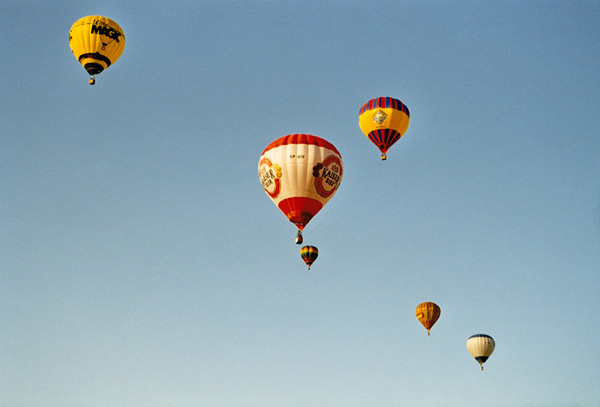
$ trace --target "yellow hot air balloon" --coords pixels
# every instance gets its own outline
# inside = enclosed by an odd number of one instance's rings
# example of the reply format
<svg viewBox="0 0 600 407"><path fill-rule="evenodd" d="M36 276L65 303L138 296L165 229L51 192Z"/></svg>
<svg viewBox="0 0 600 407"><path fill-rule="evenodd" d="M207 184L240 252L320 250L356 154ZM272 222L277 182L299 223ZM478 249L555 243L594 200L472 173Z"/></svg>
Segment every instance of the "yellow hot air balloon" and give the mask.
<svg viewBox="0 0 600 407"><path fill-rule="evenodd" d="M71 28L69 35L69 45L74 55L87 71L90 75L90 85L95 84L95 75L100 73L118 60L124 50L125 44L125 37L122 29L116 22L108 18L100 16L87 16L76 21Z"/></svg>
<svg viewBox="0 0 600 407"><path fill-rule="evenodd" d="M427 330L427 335L430 335L430 330L437 321L441 313L440 307L436 304L432 302L423 302L417 306L416 311L416 317Z"/></svg>
<svg viewBox="0 0 600 407"><path fill-rule="evenodd" d="M364 134L379 148L382 154L381 159L386 161L386 154L389 148L401 138L408 129L410 114L408 107L399 100L391 97L379 97L370 100L362 106L359 112L359 125Z"/></svg>
<svg viewBox="0 0 600 407"><path fill-rule="evenodd" d="M495 348L495 343L494 339L490 336L485 334L477 334L468 338L466 345L468 350L471 354L481 366L481 370L483 370L483 365L491 355Z"/></svg>

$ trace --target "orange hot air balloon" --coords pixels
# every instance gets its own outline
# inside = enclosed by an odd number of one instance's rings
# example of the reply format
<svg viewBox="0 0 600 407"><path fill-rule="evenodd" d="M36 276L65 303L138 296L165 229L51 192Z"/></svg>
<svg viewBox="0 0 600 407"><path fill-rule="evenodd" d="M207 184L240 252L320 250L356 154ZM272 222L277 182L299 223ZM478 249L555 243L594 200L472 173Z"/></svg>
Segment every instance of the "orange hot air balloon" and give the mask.
<svg viewBox="0 0 600 407"><path fill-rule="evenodd" d="M317 247L313 246L304 246L303 248L302 246L300 253L301 257L304 261L308 267L308 271L310 268L313 262L317 259L318 255L319 252Z"/></svg>
<svg viewBox="0 0 600 407"><path fill-rule="evenodd" d="M274 141L265 148L259 160L258 171L260 180L265 191L275 204L294 225L299 229L296 243L302 243L302 237L301 232L311 220L335 194L341 182L343 174L343 165L341 156L335 146L326 140L319 137L307 134L292 134L280 138Z"/></svg>
<svg viewBox="0 0 600 407"><path fill-rule="evenodd" d="M401 138L407 130L409 124L410 114L409 109L399 100L389 97L381 97L372 99L363 105L359 112L359 125L364 134L379 148L382 154L381 159L386 161L386 154L389 148Z"/></svg>
<svg viewBox="0 0 600 407"><path fill-rule="evenodd" d="M416 311L416 317L427 330L427 335L430 335L430 330L437 321L440 316L441 312L440 307L436 304L432 302L423 302L417 306Z"/></svg>

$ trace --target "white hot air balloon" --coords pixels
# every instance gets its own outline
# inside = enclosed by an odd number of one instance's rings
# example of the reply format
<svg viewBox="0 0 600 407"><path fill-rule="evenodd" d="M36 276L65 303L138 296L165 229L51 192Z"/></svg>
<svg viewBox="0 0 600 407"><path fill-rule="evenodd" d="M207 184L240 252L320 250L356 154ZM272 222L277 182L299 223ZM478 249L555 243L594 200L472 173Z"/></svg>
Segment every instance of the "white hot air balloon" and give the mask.
<svg viewBox="0 0 600 407"><path fill-rule="evenodd" d="M477 334L468 338L466 345L469 352L479 363L481 367L481 370L483 370L483 365L491 355L495 348L495 343L494 339L490 336L485 334Z"/></svg>
<svg viewBox="0 0 600 407"><path fill-rule="evenodd" d="M309 222L335 194L341 182L343 174L343 166L341 156L337 149L328 141L319 137L307 134L291 134L275 140L266 147L259 160L258 171L260 180L265 191L273 202L298 229L296 243L302 243L302 237L301 232Z"/></svg>

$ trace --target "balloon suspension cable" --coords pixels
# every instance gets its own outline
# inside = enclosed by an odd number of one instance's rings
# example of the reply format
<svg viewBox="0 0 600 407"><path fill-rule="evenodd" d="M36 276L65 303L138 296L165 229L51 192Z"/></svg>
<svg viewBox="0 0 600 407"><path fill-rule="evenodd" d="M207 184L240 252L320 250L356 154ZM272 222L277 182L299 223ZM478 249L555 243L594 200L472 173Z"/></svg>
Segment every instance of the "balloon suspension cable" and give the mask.
<svg viewBox="0 0 600 407"><path fill-rule="evenodd" d="M95 80L94 75L91 75L90 78L89 83L90 85L94 85L95 84Z"/></svg>
<svg viewBox="0 0 600 407"><path fill-rule="evenodd" d="M386 160L387 159L386 154L382 154L381 156L381 160Z"/></svg>
<svg viewBox="0 0 600 407"><path fill-rule="evenodd" d="M303 242L302 232L299 229L296 236L296 244L302 244Z"/></svg>

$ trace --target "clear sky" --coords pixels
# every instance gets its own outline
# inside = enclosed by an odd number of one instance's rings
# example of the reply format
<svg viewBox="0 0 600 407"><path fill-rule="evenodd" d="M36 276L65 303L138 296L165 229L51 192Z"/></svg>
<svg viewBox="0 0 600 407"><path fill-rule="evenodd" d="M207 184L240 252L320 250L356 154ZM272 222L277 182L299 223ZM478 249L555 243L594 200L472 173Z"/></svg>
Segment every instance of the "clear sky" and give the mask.
<svg viewBox="0 0 600 407"><path fill-rule="evenodd" d="M415 407L545 407L600 406L600 137L600 1L205 1L32 1L0 0L2 73L0 79L0 407ZM259 155L272 140L290 133L312 133L333 142L344 159L344 177L338 192L305 229L305 243L318 246L321 255L308 272L294 243L295 229L262 190L257 171ZM68 31L77 18L93 14L108 16L121 24L127 40L124 55L89 87L88 76L69 50ZM411 109L408 133L391 148L386 162L357 126L361 104L379 95L399 98ZM477 332L493 335L497 347L482 372L465 347L466 339ZM422 301L438 302L443 312L430 337L414 316L415 307Z"/></svg>

